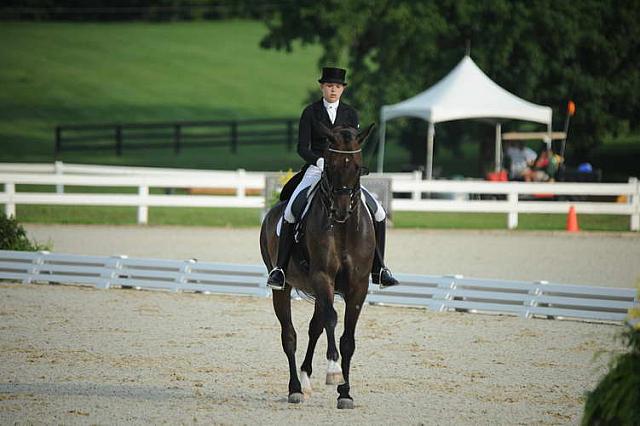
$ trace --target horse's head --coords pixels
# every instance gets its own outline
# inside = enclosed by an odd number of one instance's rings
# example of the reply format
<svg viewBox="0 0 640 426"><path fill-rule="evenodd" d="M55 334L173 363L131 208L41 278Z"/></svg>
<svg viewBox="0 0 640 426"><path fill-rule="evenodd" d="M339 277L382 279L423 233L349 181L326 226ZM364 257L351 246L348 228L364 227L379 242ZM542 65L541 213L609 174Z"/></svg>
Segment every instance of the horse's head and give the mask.
<svg viewBox="0 0 640 426"><path fill-rule="evenodd" d="M329 213L334 222L344 223L355 209L359 202L360 194L360 176L368 173L362 164L362 146L376 124L372 123L369 127L360 133L355 128L339 126L331 130L323 126L322 132L329 139L329 144L324 154L325 161L324 172L325 177L321 187L328 202Z"/></svg>

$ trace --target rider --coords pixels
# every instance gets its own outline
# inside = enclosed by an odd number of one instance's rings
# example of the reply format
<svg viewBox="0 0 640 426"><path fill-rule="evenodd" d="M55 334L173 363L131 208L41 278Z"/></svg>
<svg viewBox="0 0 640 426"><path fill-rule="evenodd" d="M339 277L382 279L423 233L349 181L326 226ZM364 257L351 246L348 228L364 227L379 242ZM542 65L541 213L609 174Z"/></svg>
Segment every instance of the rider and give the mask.
<svg viewBox="0 0 640 426"><path fill-rule="evenodd" d="M324 123L326 127L331 128L341 125L359 128L358 114L354 108L339 101L346 85L345 79L346 70L340 68L324 67L319 81L323 98L306 107L300 117L297 153L305 160L304 176L289 200L284 213L279 240L276 265L269 274L267 285L274 289L283 289L285 284L285 273L294 239L295 225L306 205L308 194L320 180L324 164L323 152L328 147L328 142L319 129L318 122ZM372 270L372 282L385 287L399 284L384 263L386 214L382 206L365 188L361 187L363 200L372 212L376 241L376 247Z"/></svg>

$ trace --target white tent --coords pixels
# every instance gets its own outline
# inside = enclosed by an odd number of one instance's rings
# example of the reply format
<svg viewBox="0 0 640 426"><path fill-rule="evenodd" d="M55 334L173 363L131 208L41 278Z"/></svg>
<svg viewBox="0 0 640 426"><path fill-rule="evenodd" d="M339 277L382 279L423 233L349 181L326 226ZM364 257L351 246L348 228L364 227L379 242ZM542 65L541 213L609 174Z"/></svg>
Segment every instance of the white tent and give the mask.
<svg viewBox="0 0 640 426"><path fill-rule="evenodd" d="M496 172L500 167L501 145L501 120L521 120L547 124L547 130L551 133L552 111L550 107L537 105L524 100L510 93L493 82L475 63L469 56L465 56L451 72L429 89L411 98L396 104L383 106L380 113L380 143L378 159L378 172L383 172L385 133L386 121L399 117L411 117L422 118L428 122L426 172L427 180L432 178L433 144L435 131L434 124L447 121L466 119L487 119L496 123Z"/></svg>

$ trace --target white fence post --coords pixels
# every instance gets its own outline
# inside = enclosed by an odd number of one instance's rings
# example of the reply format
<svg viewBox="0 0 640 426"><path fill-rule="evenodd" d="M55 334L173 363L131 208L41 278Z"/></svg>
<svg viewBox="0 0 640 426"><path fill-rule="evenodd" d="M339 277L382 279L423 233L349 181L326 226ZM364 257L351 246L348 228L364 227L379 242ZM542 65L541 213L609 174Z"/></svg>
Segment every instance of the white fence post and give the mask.
<svg viewBox="0 0 640 426"><path fill-rule="evenodd" d="M54 165L55 171L56 176L60 176L64 174L64 166L62 161L55 161ZM64 193L64 185L62 184L56 184L56 193L60 194Z"/></svg>
<svg viewBox="0 0 640 426"><path fill-rule="evenodd" d="M413 174L413 180L416 182L420 182L422 179L422 172L420 171L414 171ZM421 192L419 189L415 189L412 193L412 200L420 200L421 198Z"/></svg>
<svg viewBox="0 0 640 426"><path fill-rule="evenodd" d="M629 184L635 186L633 193L630 197L630 201L632 206L632 213L630 219L630 227L631 231L640 231L640 183L636 177L630 177L629 180Z"/></svg>
<svg viewBox="0 0 640 426"><path fill-rule="evenodd" d="M513 229L517 228L518 224L518 192L509 192L508 195L509 210L508 215L508 229Z"/></svg>
<svg viewBox="0 0 640 426"><path fill-rule="evenodd" d="M149 187L146 185L140 185L138 193L139 193L138 218L138 224L148 224L148 203Z"/></svg>
<svg viewBox="0 0 640 426"><path fill-rule="evenodd" d="M238 178L238 185L236 194L238 198L245 198L246 194L246 170L244 169L239 169L237 170Z"/></svg>
<svg viewBox="0 0 640 426"><path fill-rule="evenodd" d="M12 182L5 182L4 187L5 185L5 193L7 197L7 201L5 204L5 214L8 218L13 216L14 218L16 215L16 208L14 199L15 191L15 184Z"/></svg>

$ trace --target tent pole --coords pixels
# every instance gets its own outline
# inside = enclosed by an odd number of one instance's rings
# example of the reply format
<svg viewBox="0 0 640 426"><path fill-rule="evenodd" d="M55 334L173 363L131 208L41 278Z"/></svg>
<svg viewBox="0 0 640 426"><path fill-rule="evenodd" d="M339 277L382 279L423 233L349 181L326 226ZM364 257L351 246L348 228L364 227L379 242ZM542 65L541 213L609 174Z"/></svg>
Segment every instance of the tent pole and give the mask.
<svg viewBox="0 0 640 426"><path fill-rule="evenodd" d="M378 173L383 173L384 151L385 145L385 141L386 125L382 112L380 118L379 141L378 153L377 170Z"/></svg>
<svg viewBox="0 0 640 426"><path fill-rule="evenodd" d="M496 121L495 134L495 161L494 172L500 172L502 163L501 159L502 153L502 148L501 143L502 145L501 132L501 123Z"/></svg>
<svg viewBox="0 0 640 426"><path fill-rule="evenodd" d="M435 131L433 122L429 122L428 125L427 146L426 163L426 179L431 181L433 172L433 153L434 135Z"/></svg>

